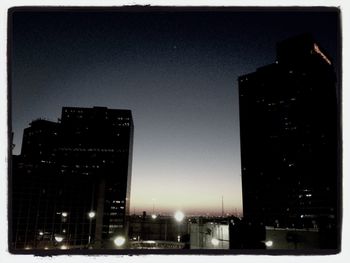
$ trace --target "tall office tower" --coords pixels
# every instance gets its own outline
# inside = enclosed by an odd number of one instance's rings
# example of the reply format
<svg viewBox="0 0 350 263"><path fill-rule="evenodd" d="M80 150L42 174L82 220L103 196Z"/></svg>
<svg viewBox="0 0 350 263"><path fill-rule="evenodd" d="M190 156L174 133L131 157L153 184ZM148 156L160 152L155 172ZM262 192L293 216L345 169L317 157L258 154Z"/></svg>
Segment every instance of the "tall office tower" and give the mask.
<svg viewBox="0 0 350 263"><path fill-rule="evenodd" d="M301 35L282 42L277 45L277 61L273 64L258 68L256 72L239 77L240 128L241 132L241 155L244 217L248 220L258 222L277 227L316 228L322 231L334 232L333 239L327 247L337 246L336 234L339 227L337 223L339 218L340 176L339 155L340 139L339 108L339 96L334 69L331 60L310 35Z"/></svg>
<svg viewBox="0 0 350 263"><path fill-rule="evenodd" d="M96 248L110 248L111 241L116 235L127 235L127 224L126 217L129 212L129 202L132 159L133 133L133 124L130 110L115 110L102 107L86 108L67 107L62 109L62 116L58 123L44 120L34 120L24 132L21 155L13 157L12 174L12 234L12 249L19 249L27 248L48 249L56 248L69 249L89 247Z"/></svg>

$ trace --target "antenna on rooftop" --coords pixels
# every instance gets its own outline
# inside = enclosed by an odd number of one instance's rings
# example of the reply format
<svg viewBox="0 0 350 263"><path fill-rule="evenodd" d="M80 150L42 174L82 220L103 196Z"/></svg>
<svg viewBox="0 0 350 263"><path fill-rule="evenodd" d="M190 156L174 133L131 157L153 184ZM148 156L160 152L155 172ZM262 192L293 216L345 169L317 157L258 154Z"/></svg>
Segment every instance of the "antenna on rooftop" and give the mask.
<svg viewBox="0 0 350 263"><path fill-rule="evenodd" d="M223 195L222 198L222 215L221 215L223 218L224 214L224 204Z"/></svg>

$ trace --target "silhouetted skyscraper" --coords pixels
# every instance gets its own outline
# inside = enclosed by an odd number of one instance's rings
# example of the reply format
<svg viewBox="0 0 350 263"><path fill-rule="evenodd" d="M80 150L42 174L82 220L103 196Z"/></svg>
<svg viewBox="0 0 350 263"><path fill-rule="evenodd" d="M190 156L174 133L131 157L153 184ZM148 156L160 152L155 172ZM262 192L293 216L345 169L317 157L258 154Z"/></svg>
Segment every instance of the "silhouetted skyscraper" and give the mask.
<svg viewBox="0 0 350 263"><path fill-rule="evenodd" d="M333 65L331 60L313 39L310 35L302 35L282 42L277 45L277 59L276 63L260 68L253 73L239 77L241 148L241 154L244 216L247 220L259 222L272 226L305 228L310 227L325 229L331 229L335 234L339 215L339 200L340 186L339 181L340 169L338 164L339 152L339 130L338 109L339 97ZM338 246L334 238L327 246L331 248Z"/></svg>
<svg viewBox="0 0 350 263"><path fill-rule="evenodd" d="M84 108L64 107L62 111L62 117L58 123L44 120L34 120L24 132L21 155L13 157L12 182L12 248L16 249L31 248L79 248L86 247L101 248L108 247L111 238L118 234L126 234L127 228L126 217L129 211L133 137L133 122L130 110L115 110L102 107Z"/></svg>

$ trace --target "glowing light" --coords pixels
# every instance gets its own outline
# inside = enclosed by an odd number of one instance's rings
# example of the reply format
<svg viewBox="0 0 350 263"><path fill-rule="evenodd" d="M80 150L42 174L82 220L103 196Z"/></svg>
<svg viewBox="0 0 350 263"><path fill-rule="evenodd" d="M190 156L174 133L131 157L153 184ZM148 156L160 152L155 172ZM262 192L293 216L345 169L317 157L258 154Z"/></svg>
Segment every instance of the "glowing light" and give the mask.
<svg viewBox="0 0 350 263"><path fill-rule="evenodd" d="M65 245L62 245L60 248L63 250L65 250L69 248Z"/></svg>
<svg viewBox="0 0 350 263"><path fill-rule="evenodd" d="M269 240L270 241L266 241L265 244L267 247L271 247L273 245L273 241Z"/></svg>
<svg viewBox="0 0 350 263"><path fill-rule="evenodd" d="M179 234L177 237L177 241L180 242L181 240L181 238Z"/></svg>
<svg viewBox="0 0 350 263"><path fill-rule="evenodd" d="M314 51L320 55L329 65L331 65L331 61L327 58L325 54L321 53L323 52L321 51L316 43L314 43Z"/></svg>
<svg viewBox="0 0 350 263"><path fill-rule="evenodd" d="M68 215L68 213L66 212L62 212L62 217L67 217Z"/></svg>
<svg viewBox="0 0 350 263"><path fill-rule="evenodd" d="M48 250L49 248L48 247L44 247L44 250Z"/></svg>
<svg viewBox="0 0 350 263"><path fill-rule="evenodd" d="M122 244L123 246L125 242L125 238L122 236L117 236L114 240L115 245L118 247L122 246Z"/></svg>
<svg viewBox="0 0 350 263"><path fill-rule="evenodd" d="M153 214L152 213L152 217L151 215L152 219L156 219L157 217L157 215Z"/></svg>
<svg viewBox="0 0 350 263"><path fill-rule="evenodd" d="M176 220L176 221L181 222L184 218L185 216L183 212L179 211L177 211L174 216Z"/></svg>
<svg viewBox="0 0 350 263"><path fill-rule="evenodd" d="M215 238L212 238L211 241L212 245L217 246L219 245L219 240Z"/></svg>
<svg viewBox="0 0 350 263"><path fill-rule="evenodd" d="M94 211L90 211L88 214L89 218L91 219L95 217L96 213Z"/></svg>
<svg viewBox="0 0 350 263"><path fill-rule="evenodd" d="M39 233L40 236L43 236L44 234L41 230Z"/></svg>
<svg viewBox="0 0 350 263"><path fill-rule="evenodd" d="M59 235L55 235L55 237L54 237L57 242L62 242L63 240L63 236Z"/></svg>

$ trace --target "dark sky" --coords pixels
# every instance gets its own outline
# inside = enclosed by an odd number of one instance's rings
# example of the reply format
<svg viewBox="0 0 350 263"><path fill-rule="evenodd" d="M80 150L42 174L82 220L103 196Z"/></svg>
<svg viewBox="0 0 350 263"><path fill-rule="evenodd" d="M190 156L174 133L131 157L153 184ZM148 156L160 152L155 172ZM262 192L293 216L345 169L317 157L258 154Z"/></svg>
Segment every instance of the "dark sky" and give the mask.
<svg viewBox="0 0 350 263"><path fill-rule="evenodd" d="M171 212L180 208L189 213L221 213L221 197L224 196L225 212L241 211L241 193L238 103L238 76L252 72L257 68L275 62L275 43L301 33L310 32L336 63L337 50L338 16L336 12L292 11L250 11L246 9L226 12L14 12L13 17L13 42L11 59L12 79L12 122L14 134L15 154L20 153L23 130L34 119L41 117L56 121L60 116L62 106L79 106L83 107L102 106L132 110L135 125L134 152L131 197L131 211L151 210L154 202L157 212Z"/></svg>

